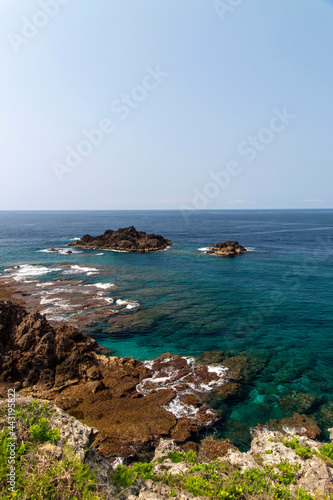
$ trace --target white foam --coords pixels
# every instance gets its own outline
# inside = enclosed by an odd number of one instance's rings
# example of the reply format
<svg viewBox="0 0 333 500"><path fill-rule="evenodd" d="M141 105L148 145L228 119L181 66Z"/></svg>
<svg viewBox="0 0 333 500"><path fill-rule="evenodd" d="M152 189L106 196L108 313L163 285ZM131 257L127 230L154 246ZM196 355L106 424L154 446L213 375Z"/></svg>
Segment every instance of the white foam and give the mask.
<svg viewBox="0 0 333 500"><path fill-rule="evenodd" d="M117 305L126 305L127 303L127 301L125 300L117 299L116 302Z"/></svg>
<svg viewBox="0 0 333 500"><path fill-rule="evenodd" d="M254 252L255 251L255 247L246 247L246 251L250 252Z"/></svg>
<svg viewBox="0 0 333 500"><path fill-rule="evenodd" d="M85 267L77 265L72 265L70 270L66 270L62 273L65 274L81 274L85 273L89 276L90 275L98 274L99 272L97 268L87 267Z"/></svg>
<svg viewBox="0 0 333 500"><path fill-rule="evenodd" d="M284 432L285 432L290 435L299 434L301 433L302 434L306 432L306 429L304 427L300 429L293 428L291 427L283 426L282 428Z"/></svg>
<svg viewBox="0 0 333 500"><path fill-rule="evenodd" d="M60 249L55 249L55 251L50 249L45 249L39 250L36 252L46 253L59 254L64 255L79 254L84 252L76 250L71 250L64 248L58 248Z"/></svg>
<svg viewBox="0 0 333 500"><path fill-rule="evenodd" d="M108 289L115 286L113 283L96 283L92 285L98 288L104 289Z"/></svg>
<svg viewBox="0 0 333 500"><path fill-rule="evenodd" d="M201 247L203 248L199 248L197 249L201 252L206 252L207 251L209 247Z"/></svg>
<svg viewBox="0 0 333 500"><path fill-rule="evenodd" d="M122 306L126 306L126 309L133 309L139 307L140 305L138 302L134 301L130 301L119 299L117 299L116 302L117 305Z"/></svg>
<svg viewBox="0 0 333 500"><path fill-rule="evenodd" d="M197 408L192 405L187 405L180 400L179 396L177 396L172 400L165 406L164 407L167 411L171 412L176 418L186 417L191 418L195 417L199 410L199 408Z"/></svg>
<svg viewBox="0 0 333 500"><path fill-rule="evenodd" d="M191 383L186 380L188 373L178 378L172 365L157 370L148 378L139 383L136 388L138 392L144 395L150 394L152 391L156 391L171 387L176 393L176 397L171 400L164 408L172 413L178 418L184 417L195 418L199 408L193 405L184 403L180 398L191 394L195 395L209 393L217 386L224 384L226 381L226 374L228 369L220 365L207 365L208 372L218 375L218 380L212 380L207 383L200 382L201 378L199 372L197 381ZM184 357L188 365L195 377L195 365L197 365L195 358L191 357ZM208 408L205 411L206 415L209 415L209 420L205 425L213 422L216 417L216 413ZM144 366L152 370L154 369L155 360L148 360L144 362ZM165 364L172 360L172 356L161 360L160 364Z"/></svg>
<svg viewBox="0 0 333 500"><path fill-rule="evenodd" d="M99 254L95 254L98 256L104 255L104 253L97 253Z"/></svg>
<svg viewBox="0 0 333 500"><path fill-rule="evenodd" d="M70 241L78 241L82 239L78 237L77 237L70 239Z"/></svg>
<svg viewBox="0 0 333 500"><path fill-rule="evenodd" d="M141 305L137 302L131 302L133 303L129 303L126 307L126 309L130 309L128 310L137 308Z"/></svg>
<svg viewBox="0 0 333 500"><path fill-rule="evenodd" d="M23 265L17 266L10 268L5 269L6 272L10 272L13 276L16 281L23 281L25 277L35 276L39 276L47 274L56 271L60 271L61 269L53 268L49 268L42 266L25 264Z"/></svg>
<svg viewBox="0 0 333 500"><path fill-rule="evenodd" d="M39 283L35 286L39 287L50 286L56 284L53 282L41 282L43 283Z"/></svg>

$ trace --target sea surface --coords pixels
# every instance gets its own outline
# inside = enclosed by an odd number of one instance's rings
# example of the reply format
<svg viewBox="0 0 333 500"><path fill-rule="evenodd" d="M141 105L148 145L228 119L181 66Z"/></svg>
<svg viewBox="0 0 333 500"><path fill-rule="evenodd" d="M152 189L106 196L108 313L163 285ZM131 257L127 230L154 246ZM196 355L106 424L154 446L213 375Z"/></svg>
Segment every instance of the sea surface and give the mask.
<svg viewBox="0 0 333 500"><path fill-rule="evenodd" d="M53 320L74 318L71 302L70 283L74 286L76 314L81 314L80 293L94 290L96 300L103 301L103 314L99 314L88 324L82 323L81 329L120 356L132 356L142 360L151 359L165 352L196 357L205 351L222 351L234 354L242 353L253 356L259 373L247 383L243 396L228 404L215 403L223 412L221 423L212 430L220 437L228 437L237 444L246 446L249 441L250 429L273 418L289 416L295 408L281 405L281 397L294 395L296 408L315 418L324 430L332 425L333 403L333 210L328 210L184 211L100 211L44 212L0 212L0 271L2 279L13 279L24 288L38 285L46 313ZM137 229L161 234L175 243L170 248L159 253L139 254L73 249L77 253L65 254L67 243L86 234L97 235L110 228L115 229L132 225ZM204 254L203 248L226 239L236 240L251 251L231 259ZM301 407L297 408L297 393L303 393ZM61 253L46 252L51 248L63 248Z"/></svg>

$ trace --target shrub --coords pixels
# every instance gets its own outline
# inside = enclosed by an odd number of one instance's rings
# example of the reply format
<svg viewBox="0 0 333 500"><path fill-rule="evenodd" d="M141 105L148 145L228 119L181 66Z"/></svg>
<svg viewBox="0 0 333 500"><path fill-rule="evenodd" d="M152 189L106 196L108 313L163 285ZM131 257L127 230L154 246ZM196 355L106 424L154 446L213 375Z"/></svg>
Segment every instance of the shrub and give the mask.
<svg viewBox="0 0 333 500"><path fill-rule="evenodd" d="M52 430L51 429L48 419L42 417L38 420L36 424L30 426L29 431L31 435L34 439L40 443L44 443L48 441L52 443L60 438L60 429L56 428Z"/></svg>
<svg viewBox="0 0 333 500"><path fill-rule="evenodd" d="M283 442L284 445L294 450L297 455L298 455L305 460L309 459L313 457L314 453L311 449L311 448L301 445L301 444L295 436L293 439L289 440L285 439Z"/></svg>
<svg viewBox="0 0 333 500"><path fill-rule="evenodd" d="M325 456L333 460L333 443L325 443L320 449L320 453Z"/></svg>

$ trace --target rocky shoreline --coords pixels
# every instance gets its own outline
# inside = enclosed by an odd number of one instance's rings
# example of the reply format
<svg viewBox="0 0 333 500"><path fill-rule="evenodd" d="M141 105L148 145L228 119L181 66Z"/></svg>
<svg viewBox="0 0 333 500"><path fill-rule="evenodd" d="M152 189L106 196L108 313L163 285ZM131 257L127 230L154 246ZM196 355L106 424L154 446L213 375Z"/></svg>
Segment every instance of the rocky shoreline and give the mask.
<svg viewBox="0 0 333 500"><path fill-rule="evenodd" d="M181 444L192 439L199 430L219 420L220 413L209 406L208 401L210 393L214 392L221 398L227 398L241 387L236 381L241 379L243 369L237 357L225 360L225 364L217 363L197 363L194 359L165 354L149 362L138 361L133 358L121 358L101 354L102 350L94 340L69 325L51 326L43 315L35 311L27 312L23 306L5 298L0 304L0 395L4 397L10 386L23 394L57 401L57 405L88 424L99 429L100 433L97 442L97 448L103 456L109 458L134 456L140 452L152 450L161 436L169 437Z"/></svg>
<svg viewBox="0 0 333 500"><path fill-rule="evenodd" d="M211 436L197 442L198 433L218 421L221 413L210 406L211 397L227 402L241 391L243 383L253 368L253 360L243 355L227 356L218 351L204 353L197 359L165 353L157 358L146 362L109 355L91 338L70 325L53 326L37 311L28 311L17 301L5 297L0 303L0 396L6 399L9 389L14 389L21 404L28 404L33 398L46 399L57 414L54 424L61 429L62 442L47 446L47 455L43 460L60 459L64 452L61 444L67 441L81 461L95 469L105 498L133 499L138 498L154 500L176 498L184 499L216 497L194 494L195 489L184 487L191 484L191 468L197 464L215 464L226 459L229 469L243 474L256 468L263 474L270 468L278 468L287 461L295 472L291 494L296 494L299 488L312 495L325 495L332 486L332 461L321 453L323 445L316 441L322 432L316 422L307 416L295 413L290 417L260 425L253 432L250 452L242 453L227 439L218 440ZM113 471L122 460L151 460L150 475L154 480L143 481L139 476L123 491L115 479L126 469L118 469L115 476ZM160 478L171 476L176 478L177 487L173 487ZM298 394L293 394L288 398L284 398L283 404L290 405ZM1 294L11 296L11 290L4 288ZM301 451L306 454L308 462L300 455ZM125 474L132 474L130 464ZM268 488L279 487L273 482ZM201 479L207 481L207 474ZM333 429L329 429L332 439ZM44 457L44 447L40 452Z"/></svg>
<svg viewBox="0 0 333 500"><path fill-rule="evenodd" d="M68 244L68 246L86 249L101 250L110 250L122 252L144 253L161 251L172 245L172 242L158 234L148 234L142 231L137 231L133 225L127 228L120 228L116 230L107 229L104 234L93 237L88 234L77 240Z"/></svg>
<svg viewBox="0 0 333 500"><path fill-rule="evenodd" d="M150 462L132 463L127 466L119 462L112 464L98 453L95 445L100 431L81 422L61 409L56 403L46 400L38 400L16 394L15 407L23 419L17 422L17 445L29 442L29 451L20 465L20 479L22 483L15 487L29 496L29 488L34 493L37 485L41 495L49 485L41 486L40 481L44 474L55 466L67 468L67 474L58 476L56 498L60 500L71 497L75 492L75 498L84 498L80 490L85 487L85 495L94 493L93 499L116 500L170 500L174 498L181 500L203 500L221 498L239 500L258 498L269 500L280 498L304 500L330 499L333 486L333 444L324 444L303 436L271 431L261 427L254 431L251 449L245 453L241 452L227 440L217 440L212 437L204 439L196 452L191 448L186 452L172 439L159 438ZM36 422L42 422L41 414L47 417L48 437L32 441L26 426L26 414ZM7 400L0 401L0 435L6 432ZM75 483L76 470L84 471L90 481ZM30 462L36 472L33 485L30 478ZM0 493L6 494L4 485L0 482Z"/></svg>

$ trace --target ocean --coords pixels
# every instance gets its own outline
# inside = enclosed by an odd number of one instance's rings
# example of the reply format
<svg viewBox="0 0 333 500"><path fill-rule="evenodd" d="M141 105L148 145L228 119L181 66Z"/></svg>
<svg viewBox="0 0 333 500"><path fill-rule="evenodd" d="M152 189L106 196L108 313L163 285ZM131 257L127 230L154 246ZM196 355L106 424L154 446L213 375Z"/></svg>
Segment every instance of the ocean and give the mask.
<svg viewBox="0 0 333 500"><path fill-rule="evenodd" d="M165 352L195 357L206 351L221 351L236 355L242 353L252 356L256 374L245 384L243 394L227 405L215 402L223 412L221 422L211 430L219 437L227 437L240 446L247 446L250 438L250 429L269 420L291 415L295 409L316 419L324 430L333 425L333 318L332 303L333 281L333 210L214 210L189 212L173 211L88 211L0 212L0 270L2 282L14 281L38 300L50 319L71 321L78 317L80 328L120 356L131 356L143 360L151 359ZM76 253L66 254L68 242L85 234L98 235L109 229L131 226L149 233L158 233L174 242L170 248L159 253L140 254L72 249ZM212 243L235 239L249 250L245 255L228 259L205 254L204 249ZM288 395L296 401L294 405L282 405L281 400ZM62 252L47 252L51 248L63 248ZM84 311L91 313L89 321L85 321Z"/></svg>

